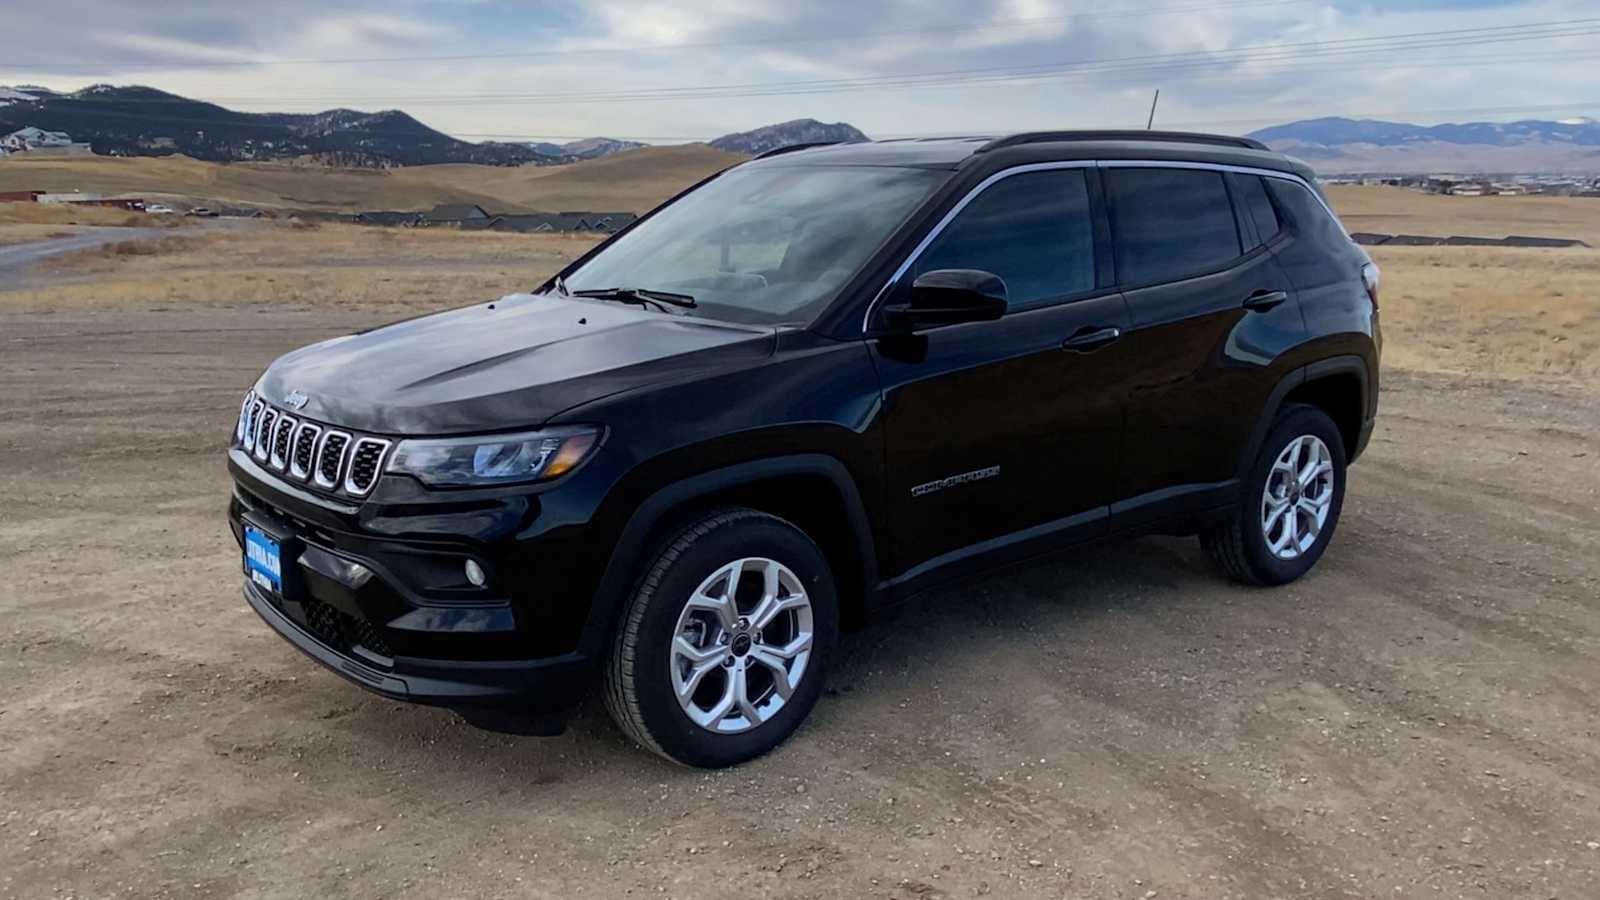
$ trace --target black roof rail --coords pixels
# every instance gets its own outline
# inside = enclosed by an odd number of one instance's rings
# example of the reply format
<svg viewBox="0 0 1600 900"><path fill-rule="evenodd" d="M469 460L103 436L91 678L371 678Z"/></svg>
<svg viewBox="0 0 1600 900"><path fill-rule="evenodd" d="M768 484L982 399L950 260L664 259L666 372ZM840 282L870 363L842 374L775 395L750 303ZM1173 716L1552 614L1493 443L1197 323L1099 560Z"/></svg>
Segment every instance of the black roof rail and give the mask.
<svg viewBox="0 0 1600 900"><path fill-rule="evenodd" d="M1249 138L1200 133L1141 130L1081 130L1077 131L1055 131L1020 133L996 139L980 147L976 152L983 153L1012 146L1039 143L1087 141L1147 141L1204 144L1259 150L1269 150L1262 142Z"/></svg>
<svg viewBox="0 0 1600 900"><path fill-rule="evenodd" d="M843 141L820 141L816 142L805 142L787 145L776 148L758 154L752 159L762 159L791 152L819 147L828 146L844 143Z"/></svg>

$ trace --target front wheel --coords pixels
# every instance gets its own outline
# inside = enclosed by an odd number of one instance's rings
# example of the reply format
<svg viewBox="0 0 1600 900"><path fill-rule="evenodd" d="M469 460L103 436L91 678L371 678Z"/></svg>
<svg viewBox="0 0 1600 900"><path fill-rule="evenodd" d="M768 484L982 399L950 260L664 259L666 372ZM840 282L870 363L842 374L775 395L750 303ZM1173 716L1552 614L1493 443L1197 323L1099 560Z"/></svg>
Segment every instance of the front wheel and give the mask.
<svg viewBox="0 0 1600 900"><path fill-rule="evenodd" d="M784 741L807 716L820 694L838 630L837 600L832 576L823 553L805 533L782 519L750 509L729 509L708 515L661 543L624 612L607 666L605 696L608 710L625 732L643 747L683 764L704 767L727 767L761 755Z"/></svg>
<svg viewBox="0 0 1600 900"><path fill-rule="evenodd" d="M1337 426L1325 412L1313 406L1293 405L1281 412L1251 469L1237 510L1225 521L1201 534L1201 544L1222 573L1241 583L1256 585L1281 585L1299 578L1312 568L1330 543L1342 509L1346 474L1345 446Z"/></svg>

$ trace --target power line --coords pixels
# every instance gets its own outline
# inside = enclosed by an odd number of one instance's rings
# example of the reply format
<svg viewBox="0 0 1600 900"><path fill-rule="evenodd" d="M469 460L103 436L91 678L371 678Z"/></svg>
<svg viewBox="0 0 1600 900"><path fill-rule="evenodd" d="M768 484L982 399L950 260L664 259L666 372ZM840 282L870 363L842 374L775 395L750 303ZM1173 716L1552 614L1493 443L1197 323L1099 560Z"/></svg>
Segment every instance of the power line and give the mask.
<svg viewBox="0 0 1600 900"><path fill-rule="evenodd" d="M648 102L662 100L805 94L869 89L882 90L960 85L1005 84L1038 79L1097 79L1167 77L1181 71L1185 78L1236 77L1235 68L1249 65L1252 74L1273 75L1327 70L1327 66L1361 56L1384 54L1404 61L1375 65L1362 63L1362 72L1450 65L1548 62L1561 58L1553 54L1503 56L1496 58L1456 56L1437 60L1417 60L1410 54L1419 49L1453 49L1469 45L1509 43L1600 33L1600 18L1543 23L1423 32L1399 35L1266 45L1206 53L1155 54L1018 67L997 67L852 79L818 80L732 87L765 87L769 90L692 94L605 94L470 95L418 98L417 102L446 101L459 105L488 105L511 102ZM97 114L155 123L216 125L215 120L98 109ZM363 136L400 135L416 137L412 130L346 128L343 134ZM236 120L226 124L233 128L278 129L280 125ZM486 137L528 139L550 137L459 133L459 137ZM140 102L196 103L173 98ZM645 140L686 140L690 138L656 136ZM703 90L692 87L663 89L680 92ZM1202 71L1229 66L1229 72ZM1579 54L1590 59L1594 53ZM84 103L94 103L92 95Z"/></svg>
<svg viewBox="0 0 1600 900"><path fill-rule="evenodd" d="M1120 10L1100 10L1045 17L1022 18L981 23L961 23L877 31L858 31L810 36L781 36L710 42L601 47L533 52L336 58L290 59L215 60L110 63L4 62L0 68L43 70L96 69L101 70L218 68L264 66L339 65L588 57L599 54L619 54L858 41L906 35L988 31L1056 24L1073 21L1175 14L1245 8L1280 7L1307 4L1314 0L1237 0L1235 2L1140 7Z"/></svg>

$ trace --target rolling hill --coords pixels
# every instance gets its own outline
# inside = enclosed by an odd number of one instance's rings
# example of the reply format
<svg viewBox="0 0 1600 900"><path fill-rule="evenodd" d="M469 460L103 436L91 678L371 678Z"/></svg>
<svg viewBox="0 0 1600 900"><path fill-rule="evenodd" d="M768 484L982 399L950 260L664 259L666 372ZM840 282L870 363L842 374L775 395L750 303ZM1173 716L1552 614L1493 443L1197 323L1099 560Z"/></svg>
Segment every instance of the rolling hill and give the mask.
<svg viewBox="0 0 1600 900"><path fill-rule="evenodd" d="M275 208L347 212L376 209L421 210L443 203L475 203L494 212L590 210L643 212L692 183L747 158L697 144L632 150L593 160L558 166L501 166L446 164L380 169L273 162L217 163L178 156L138 158L22 154L0 160L0 191L22 190L79 191L214 206L248 205Z"/></svg>
<svg viewBox="0 0 1600 900"><path fill-rule="evenodd" d="M130 156L182 155L208 161L267 160L313 156L336 164L378 167L453 162L499 165L560 162L521 144L469 143L438 132L397 109L370 113L341 108L309 114L239 112L146 87L97 85L65 95L38 88L7 88L0 106L0 135L28 126L68 133L75 140L90 143L98 154Z"/></svg>
<svg viewBox="0 0 1600 900"><path fill-rule="evenodd" d="M799 119L746 131L725 135L709 141L710 146L724 151L754 155L794 144L833 142L856 142L869 140L864 133L847 123L825 123L812 119Z"/></svg>

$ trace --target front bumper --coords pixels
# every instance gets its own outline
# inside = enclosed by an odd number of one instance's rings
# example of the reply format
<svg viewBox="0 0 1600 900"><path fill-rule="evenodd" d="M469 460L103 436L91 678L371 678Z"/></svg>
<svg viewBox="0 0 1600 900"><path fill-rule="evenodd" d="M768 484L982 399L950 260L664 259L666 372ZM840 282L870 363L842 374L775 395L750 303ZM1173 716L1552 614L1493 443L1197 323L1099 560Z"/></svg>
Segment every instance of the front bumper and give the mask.
<svg viewBox="0 0 1600 900"><path fill-rule="evenodd" d="M538 715L563 712L577 702L586 686L590 670L587 660L577 654L527 661L466 661L421 659L402 656L393 657L387 666L335 648L311 633L248 579L243 586L245 601L279 635L314 660L354 684L391 699L456 708L486 707Z"/></svg>
<svg viewBox="0 0 1600 900"><path fill-rule="evenodd" d="M517 511L528 502L520 498L428 504L371 500L348 511L275 479L235 452L229 459L236 490L229 505L230 527L241 548L247 524L278 541L282 563L282 591L269 593L244 577L244 598L263 620L298 649L354 684L395 700L455 708L470 720L502 729L511 727L481 722L490 711L545 717L566 712L580 700L594 673L593 656L577 639L590 604L563 602L575 596L592 597L592 587L563 576L564 545L547 539L519 540L528 520ZM477 589L464 581L462 562L477 558L490 573L489 585Z"/></svg>

